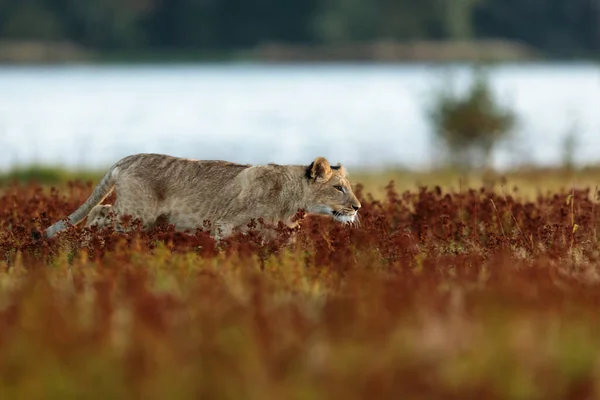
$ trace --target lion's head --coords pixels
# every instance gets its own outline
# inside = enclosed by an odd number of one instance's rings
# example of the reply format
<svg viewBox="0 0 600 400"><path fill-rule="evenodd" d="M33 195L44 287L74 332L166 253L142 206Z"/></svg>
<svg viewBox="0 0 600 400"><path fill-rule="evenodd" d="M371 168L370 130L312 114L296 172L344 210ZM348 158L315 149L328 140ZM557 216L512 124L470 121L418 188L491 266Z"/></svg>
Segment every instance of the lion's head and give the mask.
<svg viewBox="0 0 600 400"><path fill-rule="evenodd" d="M309 206L307 210L309 213L332 216L337 221L344 223L355 223L358 219L358 211L361 207L361 204L355 195L349 182L346 169L342 165L331 166L327 159L323 157L317 157L310 165L307 169L307 178L309 182L310 193L308 199Z"/></svg>

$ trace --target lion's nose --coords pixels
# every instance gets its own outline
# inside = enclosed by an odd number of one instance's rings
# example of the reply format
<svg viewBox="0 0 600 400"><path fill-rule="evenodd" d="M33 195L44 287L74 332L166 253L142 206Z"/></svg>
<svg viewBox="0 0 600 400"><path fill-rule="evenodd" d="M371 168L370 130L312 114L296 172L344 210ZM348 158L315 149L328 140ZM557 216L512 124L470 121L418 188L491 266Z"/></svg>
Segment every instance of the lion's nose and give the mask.
<svg viewBox="0 0 600 400"><path fill-rule="evenodd" d="M352 205L352 208L355 210L353 211L358 211L361 207L361 205L359 204L357 205Z"/></svg>

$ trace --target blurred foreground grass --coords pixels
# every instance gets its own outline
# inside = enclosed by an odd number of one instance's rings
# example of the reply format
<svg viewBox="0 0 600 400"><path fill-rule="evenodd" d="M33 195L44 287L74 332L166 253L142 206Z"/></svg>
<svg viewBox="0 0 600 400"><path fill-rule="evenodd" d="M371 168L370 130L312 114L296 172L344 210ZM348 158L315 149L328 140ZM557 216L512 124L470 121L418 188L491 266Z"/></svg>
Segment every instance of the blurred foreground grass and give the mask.
<svg viewBox="0 0 600 400"><path fill-rule="evenodd" d="M100 174L42 170L17 171L8 179L44 181L44 185L5 186L0 192L0 400L75 399L370 399L591 399L600 397L600 206L584 192L556 195L555 188L594 185L598 172L534 171L507 176L507 185L519 184L520 193L510 199L481 191L448 195L447 188L457 189L460 175L452 172L422 173L353 174L353 179L383 200L372 202L362 197L361 227L347 227L322 218L307 219L295 244L285 247L257 242L252 235L231 239L220 247L204 235L182 235L169 231L122 235L96 231L94 240L88 241L81 226L52 242L32 243L30 232L69 214L85 199L92 187L76 183L67 187L66 180L98 181ZM409 196L385 195L385 185L393 178L398 191L410 190ZM537 189L550 194L531 204L522 199L521 191L534 195ZM491 177L473 176L463 184L475 188ZM417 184L431 185L426 193L416 193ZM44 194L51 184L59 187L58 193Z"/></svg>

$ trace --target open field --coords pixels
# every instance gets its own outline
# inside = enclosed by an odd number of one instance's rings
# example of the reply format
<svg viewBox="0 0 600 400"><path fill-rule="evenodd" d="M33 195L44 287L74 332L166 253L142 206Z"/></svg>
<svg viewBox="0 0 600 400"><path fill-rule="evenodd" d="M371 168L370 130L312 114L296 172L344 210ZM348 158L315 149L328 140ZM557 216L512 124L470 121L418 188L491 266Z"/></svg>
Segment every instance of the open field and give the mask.
<svg viewBox="0 0 600 400"><path fill-rule="evenodd" d="M600 166L590 166L573 170L561 168L522 168L502 173L498 172L490 172L472 171L465 173L445 169L428 171L395 170L371 171L351 170L351 180L362 185L365 193L369 193L378 199L384 198L387 192L386 188L390 181L394 181L395 189L400 192L417 190L423 186L433 187L438 186L444 190L457 191L468 188L478 188L482 187L502 193L516 186L519 190L519 194L523 199L532 200L536 198L538 194L546 194L577 188L593 188L600 185ZM25 183L34 181L44 185L48 188L53 185L59 188L64 188L67 182L77 180L92 184L96 184L104 174L106 170L72 170L59 167L33 165L14 168L9 171L0 173L0 190L13 182Z"/></svg>
<svg viewBox="0 0 600 400"><path fill-rule="evenodd" d="M167 228L124 235L97 232L92 241L81 240L87 232L79 226L51 243L33 243L30 233L66 216L85 199L93 187L81 183L56 185L60 190L34 184L3 187L0 196L0 399L78 398L97 399L141 398L146 399L363 399L370 398L583 399L600 397L600 238L600 209L593 171L578 174L533 172L508 177L505 185L492 187L490 179L477 176L459 187L457 175L393 175L398 186L383 188L390 176L352 175L362 206L360 227L346 227L324 218L306 218L293 245L282 246L288 232L281 231L281 240L264 244L252 235L232 238L218 245L201 231L194 235L176 234ZM416 182L430 185L428 189L418 189Z"/></svg>

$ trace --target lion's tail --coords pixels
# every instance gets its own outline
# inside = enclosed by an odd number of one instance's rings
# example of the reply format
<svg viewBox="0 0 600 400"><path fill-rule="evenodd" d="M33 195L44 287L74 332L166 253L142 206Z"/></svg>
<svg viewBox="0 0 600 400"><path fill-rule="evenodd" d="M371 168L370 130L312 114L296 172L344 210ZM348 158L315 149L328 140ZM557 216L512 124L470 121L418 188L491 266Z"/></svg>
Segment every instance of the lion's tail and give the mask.
<svg viewBox="0 0 600 400"><path fill-rule="evenodd" d="M117 165L115 163L104 176L85 202L67 218L69 224L76 225L82 221L89 213L93 207L99 204L110 194L114 187L116 178L118 171ZM55 223L45 230L45 234L46 238L51 238L68 226L64 219Z"/></svg>

